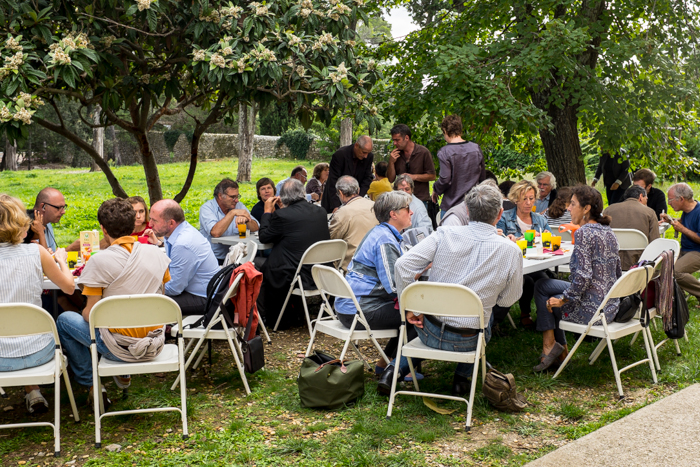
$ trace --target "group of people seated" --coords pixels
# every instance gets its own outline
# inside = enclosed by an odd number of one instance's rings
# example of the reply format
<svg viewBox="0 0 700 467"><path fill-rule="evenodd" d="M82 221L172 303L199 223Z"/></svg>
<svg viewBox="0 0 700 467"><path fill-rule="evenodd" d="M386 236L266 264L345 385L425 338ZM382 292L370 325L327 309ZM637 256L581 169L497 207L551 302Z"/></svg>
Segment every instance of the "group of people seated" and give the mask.
<svg viewBox="0 0 700 467"><path fill-rule="evenodd" d="M635 228L652 240L659 237L659 222L668 222L681 236L681 256L674 269L680 286L700 298L700 282L691 274L700 268L700 210L690 187L683 182L670 187L668 203L682 218L669 218L664 193L652 186L655 176L649 169L637 170L619 202L604 209L602 195L592 186L557 187L554 175L544 171L531 180L500 183L488 176L479 145L462 139L461 119L452 115L445 118L441 128L447 145L437 153L441 171L430 195L429 183L437 178L429 150L411 140L411 130L404 124L391 129L394 152L373 167L372 139L363 135L353 144L339 149L328 163L317 164L309 182L306 167L296 166L287 178L277 183L266 177L256 181L257 203L250 209L242 202L238 183L226 177L215 186L212 199L200 206L198 230L187 222L183 209L173 200L159 200L149 209L143 197L105 200L97 212L103 247L83 266L76 288L65 251L78 251L78 240L64 249L57 246L53 229L68 207L61 192L51 187L41 190L29 212L17 198L0 194L0 278L3 284L0 302L42 303L42 279L44 274L60 288L63 298L56 326L77 382L109 401L103 388L93 389L88 322L90 312L102 297L125 294L163 293L177 302L184 315L204 313L209 282L226 258L228 247L211 240L238 234L238 225L258 234L260 243L273 245L272 250L261 252L254 262L264 275L257 308L266 323L275 323L303 254L312 244L329 239L343 239L349 247L340 266L372 329L398 329L401 323L397 301L403 289L429 271L429 281L467 285L483 302L486 330L472 319L428 318L408 312L408 338L418 337L429 347L468 351L476 348L476 334L483 331L488 342L494 324L504 319L514 302L519 301L521 326L543 333L543 348L534 371L544 371L561 363L568 351L560 320L587 323L614 282L642 253L620 252L612 228ZM557 280L549 270L522 275L522 251L516 244L526 230L551 231L564 224L577 225L568 281ZM98 352L105 358L128 362L156 356L164 344L165 329L104 329L97 337ZM41 365L53 356L51 335L0 340L0 372ZM389 390L394 373L407 374L407 362L377 363L380 392ZM340 323L349 328L356 311L352 300L340 298L333 305ZM453 394L462 395L469 390L470 365L459 364L454 377ZM37 387L26 387L29 412L45 410L49 407ZM301 311L285 312L282 329L298 323L305 317ZM436 230L426 207L441 199L440 219ZM303 287L314 288L310 267L301 268ZM618 300L610 300L604 318L611 321L617 312ZM385 350L389 358L396 358L397 339L390 340ZM424 233L409 246L405 233L414 229ZM119 388L129 387L130 376L114 377ZM533 300L537 319L531 319ZM654 209L647 207L654 196Z"/></svg>

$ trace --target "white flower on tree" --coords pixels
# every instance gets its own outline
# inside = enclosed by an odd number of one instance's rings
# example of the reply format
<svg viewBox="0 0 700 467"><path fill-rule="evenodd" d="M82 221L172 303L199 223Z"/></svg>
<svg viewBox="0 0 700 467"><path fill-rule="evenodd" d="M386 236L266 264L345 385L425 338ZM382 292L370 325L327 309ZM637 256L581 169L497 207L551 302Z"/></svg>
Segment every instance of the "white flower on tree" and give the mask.
<svg viewBox="0 0 700 467"><path fill-rule="evenodd" d="M137 0L138 11L142 11L148 9L150 9L151 5L151 3L157 0Z"/></svg>

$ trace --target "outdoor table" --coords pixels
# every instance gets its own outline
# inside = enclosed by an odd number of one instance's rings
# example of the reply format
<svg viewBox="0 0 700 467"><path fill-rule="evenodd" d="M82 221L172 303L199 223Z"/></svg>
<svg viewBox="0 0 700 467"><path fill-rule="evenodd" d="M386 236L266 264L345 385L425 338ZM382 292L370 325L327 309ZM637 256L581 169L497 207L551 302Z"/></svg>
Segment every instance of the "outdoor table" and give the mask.
<svg viewBox="0 0 700 467"><path fill-rule="evenodd" d="M559 266L569 264L573 250L573 245L568 242L562 242L562 249L570 250L562 255L553 255L550 257L542 260L538 260L523 258L523 274L527 274L542 270L548 269Z"/></svg>
<svg viewBox="0 0 700 467"><path fill-rule="evenodd" d="M211 239L211 243L216 243L228 245L234 245L238 243L250 243L252 242L258 244L258 251L263 250L268 250L273 248L274 244L270 243L261 243L259 240L257 231L252 233L248 233L245 238L241 238L237 235L220 237Z"/></svg>
<svg viewBox="0 0 700 467"><path fill-rule="evenodd" d="M55 321L57 319L58 315L57 293L60 288L44 275L43 277L42 290L50 290L52 298L52 309L51 313ZM78 277L74 277L75 288L78 289L77 282Z"/></svg>

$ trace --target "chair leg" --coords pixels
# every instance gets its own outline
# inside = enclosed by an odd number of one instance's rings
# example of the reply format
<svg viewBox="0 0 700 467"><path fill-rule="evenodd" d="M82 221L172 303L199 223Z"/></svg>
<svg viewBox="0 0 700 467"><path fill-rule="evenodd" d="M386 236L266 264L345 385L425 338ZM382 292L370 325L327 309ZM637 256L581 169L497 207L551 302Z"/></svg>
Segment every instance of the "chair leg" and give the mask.
<svg viewBox="0 0 700 467"><path fill-rule="evenodd" d="M393 376L387 414L387 420L391 417L395 396L396 387L399 371L396 367ZM399 332L399 337L396 360L398 366L401 360L401 353L404 340L405 325L401 325ZM417 380L417 378L414 378L414 384Z"/></svg>
<svg viewBox="0 0 700 467"><path fill-rule="evenodd" d="M508 312L507 316L511 325L514 328L512 329L517 329L517 327L511 315Z"/></svg>
<svg viewBox="0 0 700 467"><path fill-rule="evenodd" d="M605 341L607 342L607 346L609 351L614 373L616 383L618 390L620 400L624 398L624 393L622 388L621 379L614 352L612 340L605 336Z"/></svg>
<svg viewBox="0 0 700 467"><path fill-rule="evenodd" d="M676 350L677 356L681 356L681 351L678 343L678 339L674 339L674 342ZM686 340L687 338L687 333L686 335Z"/></svg>
<svg viewBox="0 0 700 467"><path fill-rule="evenodd" d="M206 355L208 350L210 351L211 347L211 340L207 339L206 343L202 348L197 359L194 364L192 368L194 370L198 368L205 355Z"/></svg>
<svg viewBox="0 0 700 467"><path fill-rule="evenodd" d="M60 380L62 363L62 357L59 349L55 348L55 362L54 387L54 425L55 449L54 453L56 457L60 456L60 398L61 394L60 389Z"/></svg>
<svg viewBox="0 0 700 467"><path fill-rule="evenodd" d="M196 358L199 349L206 340L207 334L199 338L194 349L190 354L185 364L185 372L192 362L193 359ZM179 378L176 379L171 387L171 390L175 390L179 383ZM191 339L190 342L191 343L194 339Z"/></svg>
<svg viewBox="0 0 700 467"><path fill-rule="evenodd" d="M630 342L630 346L632 346L635 342L639 334L639 331L637 331L633 336L633 337Z"/></svg>
<svg viewBox="0 0 700 467"><path fill-rule="evenodd" d="M557 378L566 366L574 354L577 349L583 341L587 333L581 335L572 349L568 354L564 361L560 366L553 376L553 379Z"/></svg>
<svg viewBox="0 0 700 467"><path fill-rule="evenodd" d="M272 332L276 332L280 323L287 305L295 286L296 281L296 277L292 282L289 290L283 305L281 309L277 320L275 325Z"/></svg>
<svg viewBox="0 0 700 467"><path fill-rule="evenodd" d="M649 338L650 346L651 344L651 349L655 365L656 365L657 372L661 372L661 369L658 357L657 349L653 339L653 335L652 335L650 327L645 328L645 329Z"/></svg>
<svg viewBox="0 0 700 467"><path fill-rule="evenodd" d="M178 340L178 349L179 373L181 404L181 415L183 427L183 438L188 439L187 410L187 402L186 379L184 359L184 352L183 348L184 344L184 340L181 334Z"/></svg>
<svg viewBox="0 0 700 467"><path fill-rule="evenodd" d="M465 429L467 432L470 431L471 425L471 420L475 395L475 389L477 384L479 360L486 360L481 356L483 344L483 333L479 333L478 337L477 346L475 354L476 361L474 363L473 368L472 383L471 383L469 399L467 402L468 407L467 409L467 413Z"/></svg>
<svg viewBox="0 0 700 467"><path fill-rule="evenodd" d="M371 333L370 335L370 339L379 352L381 356L388 366L390 364L390 360L381 347L381 346L376 339Z"/></svg>
<svg viewBox="0 0 700 467"><path fill-rule="evenodd" d="M419 384L412 358L407 358L407 359L409 366L410 373L412 377L414 386L416 391L420 391ZM400 360L397 360L397 366L400 362ZM398 369L396 369L395 374L398 373Z"/></svg>
<svg viewBox="0 0 700 467"><path fill-rule="evenodd" d="M64 367L63 374L64 380L70 403L73 414L74 419L75 423L80 421L79 413L78 412L73 393L72 388L68 374Z"/></svg>
<svg viewBox="0 0 700 467"><path fill-rule="evenodd" d="M96 347L94 340L91 344L91 351L93 375L93 399L95 423L95 442L96 448L101 448L101 436L100 432L101 426L101 414L104 413L104 408L100 380L98 372L98 357Z"/></svg>
<svg viewBox="0 0 700 467"><path fill-rule="evenodd" d="M243 354L238 344L238 340L234 341L232 336L226 326L224 328L230 348L234 357L235 362L244 385L247 395L250 395L251 391L245 374L245 370L238 353ZM237 335L235 339L238 339Z"/></svg>
<svg viewBox="0 0 700 467"><path fill-rule="evenodd" d="M655 365L654 357L651 351L650 346L649 337L646 332L643 332L644 343L647 354L647 357L650 368L652 375L653 381L656 385L658 383Z"/></svg>
<svg viewBox="0 0 700 467"><path fill-rule="evenodd" d="M306 357L310 356L312 350L316 335L316 328L314 328L311 334L309 343L306 351L305 356Z"/></svg>
<svg viewBox="0 0 700 467"><path fill-rule="evenodd" d="M300 275L298 280L299 284L299 289L301 292L301 296L304 310L309 333L310 336L312 332L312 328L310 316L308 309L305 292L303 288L303 284L302 283Z"/></svg>
<svg viewBox="0 0 700 467"><path fill-rule="evenodd" d="M258 325L260 326L267 341L268 345L271 344L271 340L267 330L264 323L256 308L255 312L258 318Z"/></svg>
<svg viewBox="0 0 700 467"><path fill-rule="evenodd" d="M355 343L353 341L352 345L355 351L362 361L363 361L364 365L367 369L367 370L371 372L372 370L371 366L370 366L365 357L361 352ZM341 356L341 360L343 359Z"/></svg>

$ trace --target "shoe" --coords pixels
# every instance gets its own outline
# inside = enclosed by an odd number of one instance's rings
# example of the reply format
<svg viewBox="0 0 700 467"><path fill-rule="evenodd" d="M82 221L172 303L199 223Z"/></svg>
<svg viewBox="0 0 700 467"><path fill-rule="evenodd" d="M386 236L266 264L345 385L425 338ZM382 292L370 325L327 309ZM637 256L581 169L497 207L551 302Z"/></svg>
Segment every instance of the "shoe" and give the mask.
<svg viewBox="0 0 700 467"><path fill-rule="evenodd" d="M534 322L529 315L525 315L527 316L521 316L520 321L521 326L525 329L530 330L534 330L535 326Z"/></svg>
<svg viewBox="0 0 700 467"><path fill-rule="evenodd" d="M391 387L395 370L395 365L388 365L384 371L379 378L377 385L378 391L383 394L389 395L391 391ZM401 378L399 376L399 381Z"/></svg>
<svg viewBox="0 0 700 467"><path fill-rule="evenodd" d="M545 355L540 363L532 368L536 372L542 372L546 370L552 366L558 358L564 351L564 346L560 345L559 343L555 343L552 349L549 354Z"/></svg>
<svg viewBox="0 0 700 467"><path fill-rule="evenodd" d="M106 411L111 406L112 402L112 401L108 398L106 389L102 384L101 387L101 395L103 399L104 410ZM93 407L94 403L94 398L93 389L91 386L88 396L88 400L90 407Z"/></svg>
<svg viewBox="0 0 700 467"><path fill-rule="evenodd" d="M39 389L35 389L25 395L25 399L27 410L30 414L39 413L44 413L48 411L49 407L47 400L44 398Z"/></svg>
<svg viewBox="0 0 700 467"><path fill-rule="evenodd" d="M124 390L129 388L131 383L131 377L130 375L126 375L118 376L114 375L113 379L115 383L120 389Z"/></svg>
<svg viewBox="0 0 700 467"><path fill-rule="evenodd" d="M452 387L451 394L452 396L461 397L465 395L470 391L471 387L471 378L464 378L455 374Z"/></svg>

